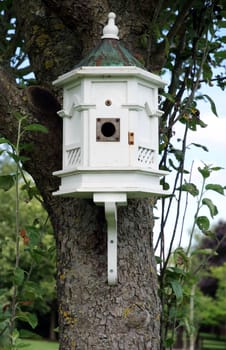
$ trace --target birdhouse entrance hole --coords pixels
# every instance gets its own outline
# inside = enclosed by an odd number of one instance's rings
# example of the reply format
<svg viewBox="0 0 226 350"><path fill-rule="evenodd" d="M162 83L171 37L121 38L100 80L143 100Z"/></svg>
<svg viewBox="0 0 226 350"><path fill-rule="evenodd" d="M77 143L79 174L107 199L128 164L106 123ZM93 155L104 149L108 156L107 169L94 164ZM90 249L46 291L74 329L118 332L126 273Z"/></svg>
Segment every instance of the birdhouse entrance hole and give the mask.
<svg viewBox="0 0 226 350"><path fill-rule="evenodd" d="M116 130L114 124L111 123L111 122L107 122L103 124L101 128L101 130L102 134L106 137L110 137L114 135Z"/></svg>
<svg viewBox="0 0 226 350"><path fill-rule="evenodd" d="M97 118L96 125L96 140L100 142L116 142L120 141L120 119L118 118Z"/></svg>

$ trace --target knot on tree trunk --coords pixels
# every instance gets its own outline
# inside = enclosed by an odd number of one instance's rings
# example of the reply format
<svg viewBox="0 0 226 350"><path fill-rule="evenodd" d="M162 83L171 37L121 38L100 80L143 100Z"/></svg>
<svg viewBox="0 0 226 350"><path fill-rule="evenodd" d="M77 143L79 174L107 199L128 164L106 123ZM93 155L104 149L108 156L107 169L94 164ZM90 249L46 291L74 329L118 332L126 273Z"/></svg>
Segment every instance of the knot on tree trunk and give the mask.
<svg viewBox="0 0 226 350"><path fill-rule="evenodd" d="M132 328L146 328L150 323L151 317L149 312L141 306L138 304L134 304L130 307L126 308L126 309L124 312L124 316L126 320L126 323L127 327Z"/></svg>

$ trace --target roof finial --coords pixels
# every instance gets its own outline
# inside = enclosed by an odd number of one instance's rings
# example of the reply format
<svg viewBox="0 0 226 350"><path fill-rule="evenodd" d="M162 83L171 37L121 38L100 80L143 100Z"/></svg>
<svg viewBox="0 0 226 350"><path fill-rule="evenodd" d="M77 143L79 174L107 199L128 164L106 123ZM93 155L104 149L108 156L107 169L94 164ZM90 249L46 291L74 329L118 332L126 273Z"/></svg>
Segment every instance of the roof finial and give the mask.
<svg viewBox="0 0 226 350"><path fill-rule="evenodd" d="M118 33L118 28L115 24L115 20L116 16L115 13L111 12L108 15L108 23L103 29L103 36L101 37L102 39L109 38L115 39L119 40Z"/></svg>

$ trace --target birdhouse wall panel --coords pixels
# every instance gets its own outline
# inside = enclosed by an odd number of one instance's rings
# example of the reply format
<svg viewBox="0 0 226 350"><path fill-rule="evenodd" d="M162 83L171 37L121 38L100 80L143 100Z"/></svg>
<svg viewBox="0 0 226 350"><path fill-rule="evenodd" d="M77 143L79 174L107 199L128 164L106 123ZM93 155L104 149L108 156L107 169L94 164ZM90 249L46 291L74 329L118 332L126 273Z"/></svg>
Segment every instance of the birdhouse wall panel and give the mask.
<svg viewBox="0 0 226 350"><path fill-rule="evenodd" d="M156 169L158 166L156 157L158 153L158 147L156 135L156 129L154 127L153 119L146 114L145 110L138 112L137 121L138 119L137 128L137 145L136 152L137 150L136 157L138 166L142 168L147 168Z"/></svg>
<svg viewBox="0 0 226 350"><path fill-rule="evenodd" d="M127 81L123 81L116 79L111 79L110 81L104 80L93 80L91 84L91 93L90 95L91 103L96 104L98 110L99 109L104 107L110 109L111 109L126 103L127 99Z"/></svg>
<svg viewBox="0 0 226 350"><path fill-rule="evenodd" d="M137 165L137 154L136 150L138 145L137 130L137 123L138 125L137 114L138 112L135 110L129 110L128 125L128 139L129 157L129 166L134 167L138 166ZM132 132L133 135L133 139L130 143L129 136Z"/></svg>
<svg viewBox="0 0 226 350"><path fill-rule="evenodd" d="M68 116L72 116L73 111L73 107L80 104L80 102L82 99L82 90L80 81L67 86L64 90L64 100L63 107L65 112Z"/></svg>
<svg viewBox="0 0 226 350"><path fill-rule="evenodd" d="M86 78L86 76L81 82L81 99L82 103L89 104L90 104L91 100L91 98L92 82L90 78Z"/></svg>
<svg viewBox="0 0 226 350"><path fill-rule="evenodd" d="M80 129L81 135L81 139L82 137L81 144L81 165L84 166L84 167L89 165L89 160L90 156L89 155L90 133L90 127L89 123L90 115L90 111L86 109L87 110L82 111L81 114L81 131Z"/></svg>
<svg viewBox="0 0 226 350"><path fill-rule="evenodd" d="M65 146L75 143L81 143L81 125L82 127L81 118L81 112L75 111L74 110L72 117L73 118L64 118L64 122L65 136L64 142Z"/></svg>
<svg viewBox="0 0 226 350"><path fill-rule="evenodd" d="M158 102L156 98L155 97L155 90L157 90L156 88L150 87L151 86L141 82L138 83L138 87L139 95L138 93L139 99L139 104L142 106L144 106L147 101L150 107L153 111L157 110L157 104Z"/></svg>
<svg viewBox="0 0 226 350"><path fill-rule="evenodd" d="M153 148L158 151L159 147L159 120L158 116L152 116L151 118L150 116L151 133L151 143ZM157 129L157 133L156 131Z"/></svg>
<svg viewBox="0 0 226 350"><path fill-rule="evenodd" d="M64 167L67 168L76 168L80 166L81 164L81 156L82 158L81 150L81 146L78 144L73 144L64 148Z"/></svg>
<svg viewBox="0 0 226 350"><path fill-rule="evenodd" d="M137 79L133 77L129 77L128 79L127 90L127 104L129 105L133 105L138 104L138 83Z"/></svg>
<svg viewBox="0 0 226 350"><path fill-rule="evenodd" d="M129 159L128 140L128 112L123 109L119 110L119 114L116 113L112 114L99 114L98 110L92 109L94 110L90 110L90 120L89 153L90 157L89 159L89 163L91 167L103 167L103 168L111 166L119 167L128 166ZM109 127L106 132L110 132L109 137L105 132L104 127ZM102 123L100 126L100 134L98 134L98 123ZM114 133L111 137L111 130ZM114 137L115 134L119 136L114 138ZM102 138L100 137L102 132Z"/></svg>
<svg viewBox="0 0 226 350"><path fill-rule="evenodd" d="M138 131L137 139L138 137L138 143L142 142L151 145L151 133L152 135L151 122L150 117L147 116L144 111L139 111L138 114L137 133Z"/></svg>

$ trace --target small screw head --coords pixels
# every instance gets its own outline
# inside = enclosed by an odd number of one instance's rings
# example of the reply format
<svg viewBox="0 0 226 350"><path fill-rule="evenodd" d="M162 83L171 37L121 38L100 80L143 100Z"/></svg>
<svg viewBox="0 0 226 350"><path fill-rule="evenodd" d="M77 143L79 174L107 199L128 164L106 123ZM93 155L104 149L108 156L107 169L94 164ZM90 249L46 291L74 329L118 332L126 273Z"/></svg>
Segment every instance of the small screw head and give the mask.
<svg viewBox="0 0 226 350"><path fill-rule="evenodd" d="M111 106L112 105L112 101L109 99L108 98L105 102L106 107L107 106Z"/></svg>

